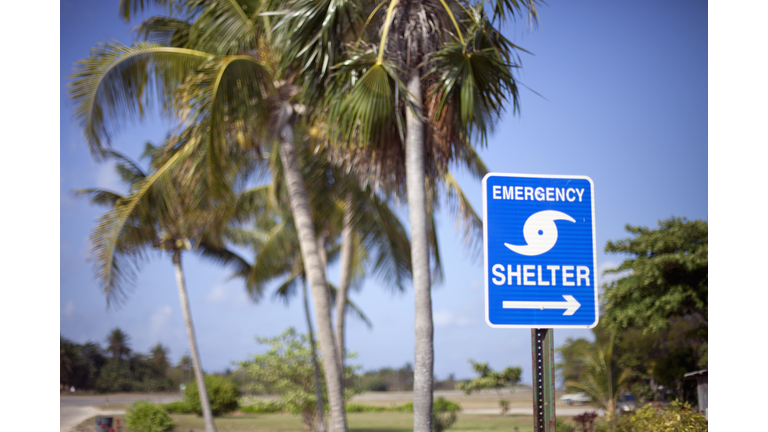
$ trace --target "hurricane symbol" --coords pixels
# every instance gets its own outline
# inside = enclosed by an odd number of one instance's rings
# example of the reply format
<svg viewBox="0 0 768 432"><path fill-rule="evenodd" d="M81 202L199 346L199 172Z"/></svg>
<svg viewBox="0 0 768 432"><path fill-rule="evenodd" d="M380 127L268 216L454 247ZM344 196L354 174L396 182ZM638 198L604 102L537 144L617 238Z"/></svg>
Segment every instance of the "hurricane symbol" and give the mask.
<svg viewBox="0 0 768 432"><path fill-rule="evenodd" d="M557 211L551 210L544 210L536 213L530 216L526 221L523 228L523 234L527 245L513 245L506 243L503 244L511 250L521 255L532 256L540 255L547 252L556 244L558 237L558 231L554 220L566 220L575 223L575 220L567 214Z"/></svg>

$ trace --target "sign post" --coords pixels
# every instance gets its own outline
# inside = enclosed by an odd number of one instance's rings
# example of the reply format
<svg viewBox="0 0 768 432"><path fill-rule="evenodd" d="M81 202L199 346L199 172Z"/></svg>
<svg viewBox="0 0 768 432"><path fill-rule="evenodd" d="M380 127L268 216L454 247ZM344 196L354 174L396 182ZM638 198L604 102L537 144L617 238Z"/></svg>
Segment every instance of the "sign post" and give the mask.
<svg viewBox="0 0 768 432"><path fill-rule="evenodd" d="M591 179L583 176L539 175L488 173L483 180L484 265L485 283L486 321L493 328L531 328L532 349L534 432L555 432L554 365L553 328L593 328L598 322L594 201L594 187Z"/></svg>

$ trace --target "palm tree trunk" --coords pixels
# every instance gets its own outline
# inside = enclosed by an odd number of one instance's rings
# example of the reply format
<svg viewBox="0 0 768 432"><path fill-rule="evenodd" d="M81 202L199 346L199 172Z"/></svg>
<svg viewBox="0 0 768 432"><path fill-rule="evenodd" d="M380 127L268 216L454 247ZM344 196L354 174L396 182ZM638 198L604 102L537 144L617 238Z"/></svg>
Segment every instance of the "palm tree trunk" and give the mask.
<svg viewBox="0 0 768 432"><path fill-rule="evenodd" d="M324 408L323 403L323 396L319 374L319 364L316 351L315 340L311 320L306 284L306 279L302 277L302 283L304 302L305 313L307 322L312 355L312 359L314 368L314 378L317 401L318 419L317 417L316 427L318 432L325 432Z"/></svg>
<svg viewBox="0 0 768 432"><path fill-rule="evenodd" d="M415 305L415 318L414 325L415 337L414 388L414 432L432 432L432 426L434 351L433 344L433 326L430 283L425 178L424 149L424 126L421 112L422 102L422 89L419 70L415 68L408 80L407 87L418 110L415 114L411 109L406 109L406 171L407 193L411 234L411 250Z"/></svg>
<svg viewBox="0 0 768 432"><path fill-rule="evenodd" d="M330 316L330 293L318 252L314 227L312 221L308 198L296 156L291 124L286 124L282 129L280 135L280 154L284 169L285 177L305 268L312 293L318 324L318 335L329 399L331 423L329 428L334 432L347 432L347 426L339 366Z"/></svg>
<svg viewBox="0 0 768 432"><path fill-rule="evenodd" d="M216 428L214 423L211 409L203 374L193 327L181 263L181 251L177 249L173 254L173 264L174 264L182 311L184 316L185 324L190 345L193 368L196 379L201 402L206 432L216 432Z"/></svg>
<svg viewBox="0 0 768 432"><path fill-rule="evenodd" d="M345 200L345 205L340 256L340 280L336 300L336 336L337 354L340 360L341 371L344 371L344 361L345 345L344 341L345 319L345 314L347 298L347 292L349 287L353 246L353 236L352 219L353 215L352 206L352 198L350 193Z"/></svg>

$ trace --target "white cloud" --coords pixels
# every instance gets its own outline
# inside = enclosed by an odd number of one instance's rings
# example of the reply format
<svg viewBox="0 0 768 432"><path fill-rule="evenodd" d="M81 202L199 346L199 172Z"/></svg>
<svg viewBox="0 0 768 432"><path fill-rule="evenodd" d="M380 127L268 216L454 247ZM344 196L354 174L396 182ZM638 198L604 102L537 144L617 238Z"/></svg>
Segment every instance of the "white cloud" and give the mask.
<svg viewBox="0 0 768 432"><path fill-rule="evenodd" d="M214 303L225 304L231 306L236 306L249 303L249 301L243 287L222 285L215 285L212 290L208 294L205 300L208 303Z"/></svg>
<svg viewBox="0 0 768 432"><path fill-rule="evenodd" d="M599 264L597 269L598 273L598 281L601 286L612 282L627 276L631 274L631 270L627 270L617 273L604 274L606 270L611 270L617 268L621 264L611 261L604 261Z"/></svg>
<svg viewBox="0 0 768 432"><path fill-rule="evenodd" d="M477 291L481 290L484 286L483 287L483 282L477 281L472 281L469 285L468 287L470 291Z"/></svg>
<svg viewBox="0 0 768 432"><path fill-rule="evenodd" d="M149 322L149 330L150 340L160 340L162 335L166 334L168 331L168 326L172 313L171 306L165 305L155 310L150 317Z"/></svg>
<svg viewBox="0 0 768 432"><path fill-rule="evenodd" d="M442 310L434 313L433 318L434 324L439 327L452 326L464 326L473 324L473 320L462 316L456 316L453 312L446 310Z"/></svg>
<svg viewBox="0 0 768 432"><path fill-rule="evenodd" d="M61 313L63 317L69 318L73 317L75 313L75 306L74 302L70 300L65 305Z"/></svg>

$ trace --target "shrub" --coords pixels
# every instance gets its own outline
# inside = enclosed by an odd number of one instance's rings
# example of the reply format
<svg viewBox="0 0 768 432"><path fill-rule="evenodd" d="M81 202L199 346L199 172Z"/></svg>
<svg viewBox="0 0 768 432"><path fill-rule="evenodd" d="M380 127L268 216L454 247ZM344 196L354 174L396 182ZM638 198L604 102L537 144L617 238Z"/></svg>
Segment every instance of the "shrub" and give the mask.
<svg viewBox="0 0 768 432"><path fill-rule="evenodd" d="M284 404L279 401L275 400L270 400L268 401L256 401L251 405L240 406L239 410L244 413L261 414L283 412L285 408Z"/></svg>
<svg viewBox="0 0 768 432"><path fill-rule="evenodd" d="M686 402L673 402L666 408L659 408L649 405L644 406L630 415L621 416L614 419L613 432L654 432L658 431L671 432L706 432L708 428L707 420L704 415L700 414ZM607 426L603 422L601 429Z"/></svg>
<svg viewBox="0 0 768 432"><path fill-rule="evenodd" d="M373 406L360 404L356 404L350 403L345 406L347 412L378 412L387 411L391 410L387 407L379 406Z"/></svg>
<svg viewBox="0 0 768 432"><path fill-rule="evenodd" d="M434 401L432 418L433 416L433 432L441 432L449 428L455 423L457 418L456 411L460 411L460 406L453 402L447 400L442 397L438 397L438 399Z"/></svg>
<svg viewBox="0 0 768 432"><path fill-rule="evenodd" d="M577 432L576 430L576 426L569 423L564 419L561 417L556 417L556 432ZM583 431L578 431L581 432Z"/></svg>
<svg viewBox="0 0 768 432"><path fill-rule="evenodd" d="M185 400L171 402L167 404L161 405L168 413L189 414L195 412L192 406Z"/></svg>
<svg viewBox="0 0 768 432"><path fill-rule="evenodd" d="M240 395L239 389L233 381L225 377L214 375L205 375L204 379L211 408L212 414L216 416L232 412L238 408L238 399ZM187 386L184 393L185 402L191 406L193 412L200 416L202 415L202 408L197 384L195 380L192 384Z"/></svg>
<svg viewBox="0 0 768 432"><path fill-rule="evenodd" d="M175 426L175 423L163 408L146 401L137 401L132 404L126 412L125 418L128 429L137 432L161 432L172 431Z"/></svg>
<svg viewBox="0 0 768 432"><path fill-rule="evenodd" d="M450 401L442 397L438 397L433 404L433 411L438 412L446 412L459 411L461 408L457 403Z"/></svg>
<svg viewBox="0 0 768 432"><path fill-rule="evenodd" d="M588 432L592 431L593 426L598 416L597 412L592 411L590 412L585 412L573 417L573 421L578 424L583 432Z"/></svg>
<svg viewBox="0 0 768 432"><path fill-rule="evenodd" d="M502 416L506 416L509 410L510 406L510 401L502 399L503 400L499 400L499 405L501 409L501 412Z"/></svg>

